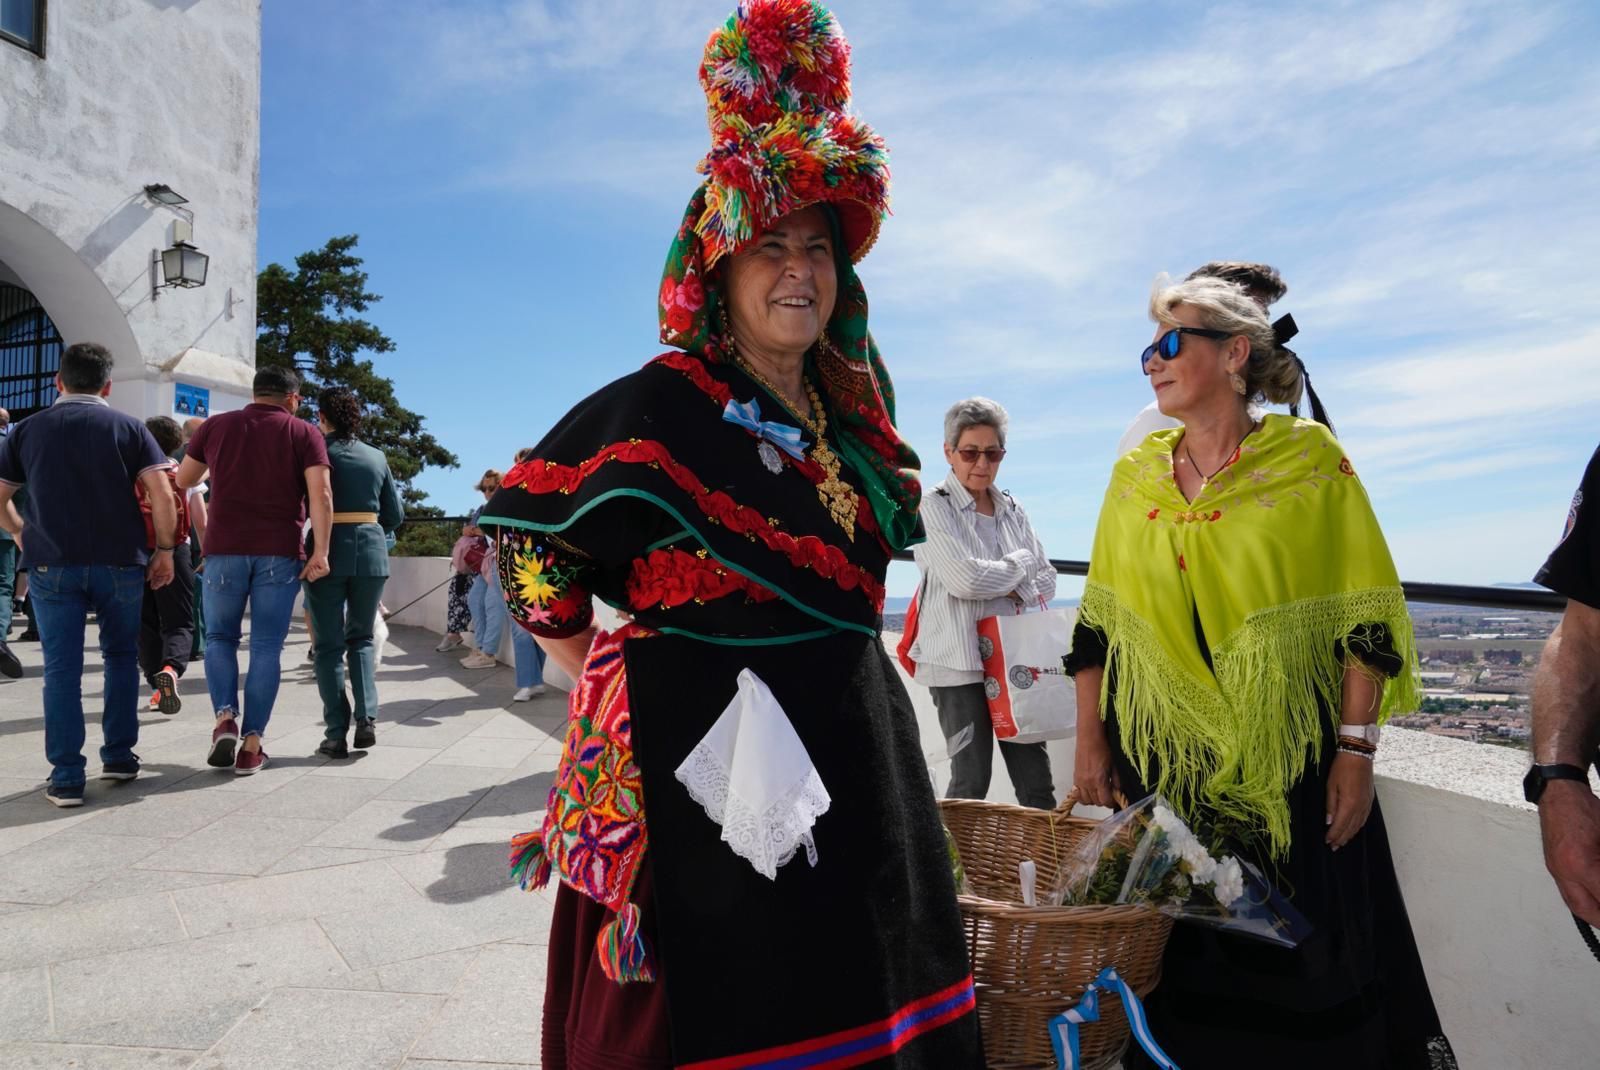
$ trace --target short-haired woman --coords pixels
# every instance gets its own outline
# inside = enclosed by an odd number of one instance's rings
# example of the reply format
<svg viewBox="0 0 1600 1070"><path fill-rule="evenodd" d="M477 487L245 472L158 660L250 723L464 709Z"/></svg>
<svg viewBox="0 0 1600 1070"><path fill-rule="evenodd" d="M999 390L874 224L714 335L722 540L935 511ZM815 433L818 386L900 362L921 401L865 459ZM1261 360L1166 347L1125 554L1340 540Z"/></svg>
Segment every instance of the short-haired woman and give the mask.
<svg viewBox="0 0 1600 1070"><path fill-rule="evenodd" d="M1402 589L1370 504L1295 356L1258 301L1236 282L1194 277L1172 286L1159 282L1149 304L1156 335L1140 359L1161 410L1184 426L1154 433L1116 463L1099 518L1069 669L1076 673L1078 722L1074 783L1084 801L1112 806L1117 788L1131 799L1159 791L1189 819L1213 826L1269 874L1311 924L1311 934L1294 950L1264 945L1216 930L1179 925L1169 943L1160 987L1149 1002L1152 1031L1184 1070L1239 1066L1354 1067L1436 1070L1457 1066L1439 1022L1403 902L1372 781L1379 722L1393 710L1412 709L1419 696L1415 641ZM1295 406L1308 393L1316 420L1250 412L1251 399Z"/></svg>
<svg viewBox="0 0 1600 1070"><path fill-rule="evenodd" d="M325 388L317 397L318 422L327 440L334 513L328 548L329 574L318 581L304 583L305 601L312 622L315 675L324 710L325 738L318 752L338 760L348 756L352 711L356 722L353 744L358 750L376 745L375 722L378 714L374 637L381 596L389 571L387 538L404 520L403 504L384 452L357 439L364 409L359 398L346 388ZM346 665L354 699L353 710L345 692Z"/></svg>
<svg viewBox="0 0 1600 1070"><path fill-rule="evenodd" d="M501 636L508 618L507 612L494 568L490 542L477 522L485 507L480 505L472 513L464 530L465 535L484 539L485 555L477 573L472 580L468 595L475 649L459 661L463 667L473 669L493 668L497 665ZM486 470L474 488L483 495L485 504L501 486L502 472L492 468Z"/></svg>
<svg viewBox="0 0 1600 1070"><path fill-rule="evenodd" d="M978 620L1046 602L1055 594L1056 574L1020 503L993 485L1005 452L1008 415L998 402L976 396L954 404L944 419L944 456L952 468L946 479L923 498L921 509L928 539L912 551L922 572L918 633L911 649L916 681L930 688L943 731L952 749L952 772L946 795L950 798L985 798L989 789L995 738L986 700L976 627ZM1056 803L1048 755L1044 743L999 743L1017 798L1023 805L1048 809Z"/></svg>

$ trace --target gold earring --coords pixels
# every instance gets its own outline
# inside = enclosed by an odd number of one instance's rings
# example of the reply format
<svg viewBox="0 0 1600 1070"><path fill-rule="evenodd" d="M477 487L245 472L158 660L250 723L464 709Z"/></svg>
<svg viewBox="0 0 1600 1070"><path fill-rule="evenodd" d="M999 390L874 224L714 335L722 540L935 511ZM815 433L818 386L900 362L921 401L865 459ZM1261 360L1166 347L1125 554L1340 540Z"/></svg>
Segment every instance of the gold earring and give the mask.
<svg viewBox="0 0 1600 1070"><path fill-rule="evenodd" d="M1247 385L1245 381L1237 372L1230 373L1230 383L1235 393L1241 396L1247 395Z"/></svg>

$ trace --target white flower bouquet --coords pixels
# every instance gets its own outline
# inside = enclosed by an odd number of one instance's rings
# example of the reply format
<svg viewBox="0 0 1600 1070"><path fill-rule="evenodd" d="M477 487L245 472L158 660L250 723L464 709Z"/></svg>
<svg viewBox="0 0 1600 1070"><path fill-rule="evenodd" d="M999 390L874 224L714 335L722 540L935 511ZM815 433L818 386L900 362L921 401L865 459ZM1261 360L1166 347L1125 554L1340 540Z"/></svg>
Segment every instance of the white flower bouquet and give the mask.
<svg viewBox="0 0 1600 1070"><path fill-rule="evenodd" d="M1051 901L1062 905L1138 904L1173 915L1177 920L1233 931L1282 946L1295 947L1309 932L1309 924L1269 883L1254 866L1214 844L1204 843L1163 797L1154 794L1112 815L1083 840L1064 864Z"/></svg>

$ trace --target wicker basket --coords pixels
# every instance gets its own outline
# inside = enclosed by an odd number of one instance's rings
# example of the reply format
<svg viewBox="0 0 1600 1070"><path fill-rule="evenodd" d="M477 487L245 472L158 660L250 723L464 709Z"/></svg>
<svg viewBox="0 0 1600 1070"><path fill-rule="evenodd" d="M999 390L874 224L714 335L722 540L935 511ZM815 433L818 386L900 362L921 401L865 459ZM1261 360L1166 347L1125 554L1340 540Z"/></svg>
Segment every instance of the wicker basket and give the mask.
<svg viewBox="0 0 1600 1070"><path fill-rule="evenodd" d="M1170 917L1146 908L1128 906L1022 907L1017 865L1027 858L1035 861L1043 884L1057 871L1057 866L1097 822L1072 816L1075 792L1054 812L965 799L940 802L943 817L955 840L972 894L958 897L976 984L979 1017L989 1066L994 1070L1039 1070L1056 1066L1047 1022L1080 999L1086 988L1105 966L1113 965L1141 998L1153 990L1160 978L1161 960L1173 923ZM1081 1055L1085 1067L1113 1066L1127 1044L1130 1030L1119 1000L1101 999L1101 1021L1082 1028Z"/></svg>

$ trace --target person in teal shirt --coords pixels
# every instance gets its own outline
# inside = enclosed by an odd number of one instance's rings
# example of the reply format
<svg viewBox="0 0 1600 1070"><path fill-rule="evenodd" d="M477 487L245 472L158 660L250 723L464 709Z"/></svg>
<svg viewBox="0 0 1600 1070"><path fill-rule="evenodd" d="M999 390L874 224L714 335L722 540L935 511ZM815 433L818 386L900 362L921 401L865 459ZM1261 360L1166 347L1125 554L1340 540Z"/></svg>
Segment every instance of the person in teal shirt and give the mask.
<svg viewBox="0 0 1600 1070"><path fill-rule="evenodd" d="M388 538L404 520L403 503L383 451L357 440L364 406L354 393L344 388L324 389L318 396L319 423L327 441L334 511L329 547L329 575L303 585L313 628L315 673L327 728L318 753L340 759L348 757L352 704L345 692L347 666L354 704L356 750L375 746L378 699L375 681L374 627L388 571Z"/></svg>

